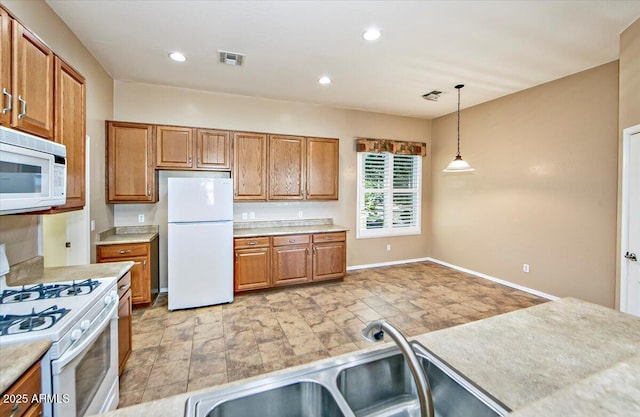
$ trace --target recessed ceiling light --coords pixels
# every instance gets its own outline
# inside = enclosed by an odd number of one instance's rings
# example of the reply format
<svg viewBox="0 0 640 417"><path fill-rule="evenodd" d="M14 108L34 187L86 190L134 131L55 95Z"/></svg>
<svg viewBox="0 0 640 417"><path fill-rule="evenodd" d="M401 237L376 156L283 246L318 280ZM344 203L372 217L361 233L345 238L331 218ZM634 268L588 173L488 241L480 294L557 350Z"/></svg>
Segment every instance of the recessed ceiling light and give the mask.
<svg viewBox="0 0 640 417"><path fill-rule="evenodd" d="M176 51L177 52L171 52L169 55L169 57L173 60L178 62L182 62L186 61L186 57L181 53Z"/></svg>
<svg viewBox="0 0 640 417"><path fill-rule="evenodd" d="M380 38L381 34L380 30L373 28L371 28L366 31L362 35L365 40L370 41L374 41Z"/></svg>
<svg viewBox="0 0 640 417"><path fill-rule="evenodd" d="M318 82L323 85L327 85L331 83L331 79L330 78L326 76L323 76L319 78Z"/></svg>

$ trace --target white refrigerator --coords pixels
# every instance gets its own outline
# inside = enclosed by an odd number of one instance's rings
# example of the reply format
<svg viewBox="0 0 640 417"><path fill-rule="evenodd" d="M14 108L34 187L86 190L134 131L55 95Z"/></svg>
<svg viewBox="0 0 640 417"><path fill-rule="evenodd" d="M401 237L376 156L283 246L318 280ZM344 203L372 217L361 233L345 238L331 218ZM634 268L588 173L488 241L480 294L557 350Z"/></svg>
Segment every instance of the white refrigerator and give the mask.
<svg viewBox="0 0 640 417"><path fill-rule="evenodd" d="M168 178L168 310L182 309L233 302L233 202L232 179L208 178Z"/></svg>

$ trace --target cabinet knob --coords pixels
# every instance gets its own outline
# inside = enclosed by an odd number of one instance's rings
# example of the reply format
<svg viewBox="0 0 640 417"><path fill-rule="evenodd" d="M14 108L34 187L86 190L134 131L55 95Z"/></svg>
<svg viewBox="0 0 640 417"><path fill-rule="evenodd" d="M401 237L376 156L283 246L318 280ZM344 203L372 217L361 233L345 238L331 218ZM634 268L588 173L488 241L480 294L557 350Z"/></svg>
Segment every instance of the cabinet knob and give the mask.
<svg viewBox="0 0 640 417"><path fill-rule="evenodd" d="M190 155L188 159L188 164L191 165L192 163L192 158Z"/></svg>
<svg viewBox="0 0 640 417"><path fill-rule="evenodd" d="M12 412L11 417L15 417L19 415L20 407L20 405L15 403L11 409Z"/></svg>
<svg viewBox="0 0 640 417"><path fill-rule="evenodd" d="M131 250L129 249L127 250L120 250L119 253L122 254L126 254L131 252Z"/></svg>
<svg viewBox="0 0 640 417"><path fill-rule="evenodd" d="M7 97L7 107L3 108L2 110L2 114L6 114L10 111L12 110L12 95L8 92L6 88L3 88L3 92L2 90L3 95Z"/></svg>
<svg viewBox="0 0 640 417"><path fill-rule="evenodd" d="M296 240L294 239L289 239L288 242L289 243L294 244L292 243L296 243Z"/></svg>
<svg viewBox="0 0 640 417"><path fill-rule="evenodd" d="M253 241L251 242L250 242L247 244L253 246L258 244L256 243L258 242Z"/></svg>
<svg viewBox="0 0 640 417"><path fill-rule="evenodd" d="M23 99L21 95L18 96L18 100L22 105L22 112L17 115L18 119L22 119L27 113L27 104L26 100Z"/></svg>
<svg viewBox="0 0 640 417"><path fill-rule="evenodd" d="M147 192L147 196L151 196L151 189L152 188L148 187Z"/></svg>

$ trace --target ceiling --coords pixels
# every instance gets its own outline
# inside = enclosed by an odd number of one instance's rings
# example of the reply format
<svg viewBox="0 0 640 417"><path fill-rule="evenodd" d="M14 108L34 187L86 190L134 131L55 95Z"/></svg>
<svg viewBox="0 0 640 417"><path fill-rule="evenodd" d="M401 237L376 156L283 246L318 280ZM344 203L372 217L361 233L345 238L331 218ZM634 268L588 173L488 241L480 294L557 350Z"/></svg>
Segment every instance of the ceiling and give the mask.
<svg viewBox="0 0 640 417"><path fill-rule="evenodd" d="M268 1L157 1L47 0L48 5L59 15L114 79L317 104L423 118L433 118L455 111L457 97L454 85L463 83L462 109L618 59L619 34L640 16L640 1ZM236 67L218 63L218 49L247 54L244 65ZM383 35L375 42L364 41L361 34L369 27L377 27ZM422 100L421 95L435 89L445 92L437 102ZM168 52L179 50L188 58L183 64L169 60ZM318 80L323 74L332 78L331 85L319 85Z"/></svg>

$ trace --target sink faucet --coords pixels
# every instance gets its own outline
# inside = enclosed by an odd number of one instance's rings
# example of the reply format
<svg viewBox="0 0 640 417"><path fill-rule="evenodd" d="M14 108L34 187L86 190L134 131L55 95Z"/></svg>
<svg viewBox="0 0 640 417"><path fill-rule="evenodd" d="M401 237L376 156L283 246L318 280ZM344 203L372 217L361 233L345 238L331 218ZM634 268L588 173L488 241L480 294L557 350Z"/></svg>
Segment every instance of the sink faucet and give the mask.
<svg viewBox="0 0 640 417"><path fill-rule="evenodd" d="M383 340L386 331L398 346L405 359L416 384L421 413L421 417L435 417L431 391L426 374L415 353L410 344L400 331L388 323L383 320L377 320L369 323L362 331L363 337L370 341L374 342Z"/></svg>

